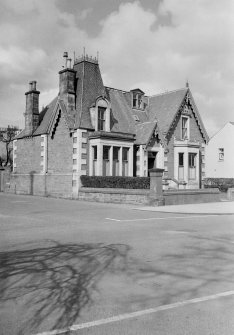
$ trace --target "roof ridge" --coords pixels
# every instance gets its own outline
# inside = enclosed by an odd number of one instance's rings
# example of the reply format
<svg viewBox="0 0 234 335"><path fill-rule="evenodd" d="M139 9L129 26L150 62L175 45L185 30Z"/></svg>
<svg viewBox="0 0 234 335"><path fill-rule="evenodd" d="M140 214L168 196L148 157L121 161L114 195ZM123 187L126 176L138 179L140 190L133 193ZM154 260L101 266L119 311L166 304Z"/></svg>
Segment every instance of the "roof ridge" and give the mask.
<svg viewBox="0 0 234 335"><path fill-rule="evenodd" d="M126 91L124 90L111 87L107 86L104 86L105 88L113 90L120 91L124 93L130 93L130 91Z"/></svg>
<svg viewBox="0 0 234 335"><path fill-rule="evenodd" d="M157 120L152 120L154 121L148 121L142 122L137 124L136 126L142 125L148 123L152 123L156 122L157 124Z"/></svg>
<svg viewBox="0 0 234 335"><path fill-rule="evenodd" d="M166 94L180 91L184 90L188 90L188 88L181 88L179 89L173 90L164 92L149 96L149 98L156 97L157 96L166 95Z"/></svg>

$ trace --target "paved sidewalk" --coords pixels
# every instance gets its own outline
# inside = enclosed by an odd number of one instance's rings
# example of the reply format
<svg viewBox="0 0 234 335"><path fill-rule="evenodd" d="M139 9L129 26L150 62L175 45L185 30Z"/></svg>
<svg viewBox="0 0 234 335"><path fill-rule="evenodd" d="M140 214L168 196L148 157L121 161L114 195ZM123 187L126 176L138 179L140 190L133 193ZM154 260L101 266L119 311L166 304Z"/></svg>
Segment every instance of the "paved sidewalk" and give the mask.
<svg viewBox="0 0 234 335"><path fill-rule="evenodd" d="M195 204L173 205L168 206L148 207L143 207L135 208L135 209L144 211L161 212L176 213L197 214L214 214L225 215L234 214L234 202L217 202L215 203L207 203Z"/></svg>

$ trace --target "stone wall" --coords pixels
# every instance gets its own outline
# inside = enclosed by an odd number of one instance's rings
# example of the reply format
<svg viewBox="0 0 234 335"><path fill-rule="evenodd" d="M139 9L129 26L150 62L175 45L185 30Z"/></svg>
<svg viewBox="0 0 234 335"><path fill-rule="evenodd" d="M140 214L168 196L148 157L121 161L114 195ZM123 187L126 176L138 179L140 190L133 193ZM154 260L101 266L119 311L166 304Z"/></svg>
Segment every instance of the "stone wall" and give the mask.
<svg viewBox="0 0 234 335"><path fill-rule="evenodd" d="M191 204L200 203L219 202L220 200L220 193L218 189L201 189L199 190L185 190L169 191L165 191L163 192L163 196L165 200L165 205L170 205Z"/></svg>
<svg viewBox="0 0 234 335"><path fill-rule="evenodd" d="M159 200L159 195L156 193L154 197L151 190L129 189L92 188L87 188L81 187L79 190L79 195L78 200L92 201L110 203L118 203L138 205L149 205L153 206L162 205L175 205L184 204L216 202L220 201L220 193L218 189L188 190L164 191ZM5 182L3 191L18 194L25 194L43 196L47 196L67 198L73 198L72 191L72 174L37 174L33 173L29 174L14 174L6 174L4 178Z"/></svg>
<svg viewBox="0 0 234 335"><path fill-rule="evenodd" d="M31 173L29 174L12 174L10 180L9 184L5 186L5 192L13 193L18 194L23 194L43 196L49 196L67 198L72 198L72 174L39 174Z"/></svg>
<svg viewBox="0 0 234 335"><path fill-rule="evenodd" d="M130 189L125 189L97 188L89 188L81 187L79 193L79 200L94 201L98 202L113 203L123 203L139 205L140 204L148 204L149 200L149 190L142 190L136 189L128 190Z"/></svg>
<svg viewBox="0 0 234 335"><path fill-rule="evenodd" d="M150 195L149 190L141 190L111 189L107 188L103 189L99 188L86 188L82 187L79 192L79 200L93 201L97 202L114 203L123 203L139 205L150 205L154 206L164 204L155 197L155 202ZM163 197L165 200L165 205L173 205L186 204L201 203L216 202L220 201L220 193L218 189L211 189L207 190L185 190L171 191L163 192Z"/></svg>
<svg viewBox="0 0 234 335"><path fill-rule="evenodd" d="M16 141L15 142L15 157L14 162L15 166L14 168L17 173L28 173L32 172L36 173L40 173L42 169L41 162L41 136L37 136L35 137L31 137L20 139Z"/></svg>
<svg viewBox="0 0 234 335"><path fill-rule="evenodd" d="M71 173L72 169L72 151L73 145L72 141L73 141L72 137L65 123L65 119L62 113L59 113L58 118L55 125L51 135L48 136L48 173Z"/></svg>

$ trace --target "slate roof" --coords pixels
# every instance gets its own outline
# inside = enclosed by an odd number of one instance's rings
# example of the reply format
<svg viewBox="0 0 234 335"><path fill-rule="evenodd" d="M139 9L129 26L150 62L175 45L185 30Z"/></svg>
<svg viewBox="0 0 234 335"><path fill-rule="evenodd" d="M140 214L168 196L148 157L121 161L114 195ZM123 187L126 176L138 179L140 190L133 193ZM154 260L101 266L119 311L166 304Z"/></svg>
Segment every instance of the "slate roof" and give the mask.
<svg viewBox="0 0 234 335"><path fill-rule="evenodd" d="M100 70L97 62L79 61L73 66L76 73L76 116L67 112L64 102L57 97L53 99L51 103L40 112L40 122L39 126L33 134L33 136L49 133L52 124L55 117L57 104L59 102L67 124L70 129L84 128L85 129L94 130L91 123L90 108L95 102L97 98L101 96L105 98L110 102L111 108L111 132L115 133L130 134L134 134L136 138L135 144L147 144L157 124L157 129L162 141L164 136L169 130L178 111L188 92L194 109L195 115L201 130L205 138L209 139L200 116L188 87L152 96L143 96L143 100L145 108L144 110L136 109L132 108L132 91L125 91L103 86ZM23 130L16 138L21 138L27 136Z"/></svg>
<svg viewBox="0 0 234 335"><path fill-rule="evenodd" d="M39 117L39 126L32 135L33 136L41 135L44 134L48 133L48 131L52 117L54 113L54 109L58 99L58 96L51 101L49 105L48 105L40 112ZM16 138L17 139L24 138L22 137L28 136L25 132L25 128Z"/></svg>
<svg viewBox="0 0 234 335"><path fill-rule="evenodd" d="M105 89L103 84L101 75L99 67L96 62L82 61L75 64L74 69L76 72L77 83L76 96L76 108L77 114L75 122L75 128L80 128L93 129L91 122L89 109L94 101L96 100L98 96L103 96L105 93Z"/></svg>
<svg viewBox="0 0 234 335"><path fill-rule="evenodd" d="M135 122L132 115L131 114L131 108L129 105L128 101L127 92L111 88L106 87L106 91L107 97L111 104L111 131L116 132L128 133L135 134L135 128L134 124Z"/></svg>
<svg viewBox="0 0 234 335"><path fill-rule="evenodd" d="M149 97L149 121L153 121L158 120L158 126L162 133L167 132L185 97L188 90L186 87L181 89L177 90Z"/></svg>
<svg viewBox="0 0 234 335"><path fill-rule="evenodd" d="M136 124L136 140L135 144L141 145L142 144L147 144L149 140L152 136L153 132L155 129L157 125L157 123L155 120L154 122L148 121L148 122Z"/></svg>
<svg viewBox="0 0 234 335"><path fill-rule="evenodd" d="M58 97L57 97L53 99L50 104L43 109L40 114L40 121L41 121L39 126L36 130L33 135L38 135L45 134L49 132L49 128L52 120L55 113L55 107L58 100Z"/></svg>

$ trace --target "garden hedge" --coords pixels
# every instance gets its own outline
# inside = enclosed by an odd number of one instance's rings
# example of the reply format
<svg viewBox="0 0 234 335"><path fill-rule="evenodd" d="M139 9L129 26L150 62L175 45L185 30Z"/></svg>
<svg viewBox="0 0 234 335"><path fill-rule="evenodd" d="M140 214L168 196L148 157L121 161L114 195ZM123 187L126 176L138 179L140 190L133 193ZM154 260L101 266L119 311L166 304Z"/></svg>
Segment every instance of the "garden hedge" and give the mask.
<svg viewBox="0 0 234 335"><path fill-rule="evenodd" d="M149 189L150 187L150 178L148 177L131 177L111 176L80 176L82 184L84 187L95 188L115 188L134 189Z"/></svg>
<svg viewBox="0 0 234 335"><path fill-rule="evenodd" d="M205 178L204 181L204 187L207 188L220 188L218 189L222 192L227 192L228 188L233 188L234 186L234 178Z"/></svg>

